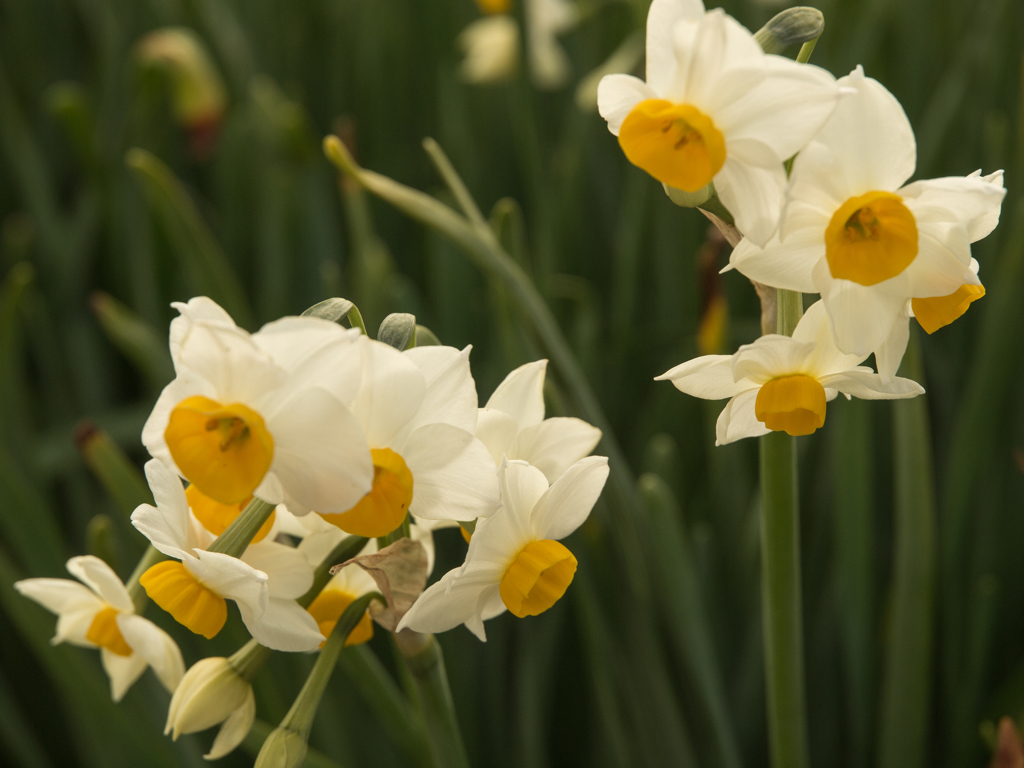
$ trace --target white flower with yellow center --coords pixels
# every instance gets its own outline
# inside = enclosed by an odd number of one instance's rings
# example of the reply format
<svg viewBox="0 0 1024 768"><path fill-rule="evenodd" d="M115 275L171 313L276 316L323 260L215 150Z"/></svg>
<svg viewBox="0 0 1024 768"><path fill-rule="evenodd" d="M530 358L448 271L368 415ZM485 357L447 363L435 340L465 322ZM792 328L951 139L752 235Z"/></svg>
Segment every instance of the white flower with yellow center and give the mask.
<svg viewBox="0 0 1024 768"><path fill-rule="evenodd" d="M502 502L502 508L491 517L478 522L463 566L450 571L422 594L399 624L398 631L407 628L421 632L442 632L464 623L480 640L486 640L483 622L508 610L520 618L539 614L550 608L565 593L576 571L577 561L570 551L559 541L572 533L585 521L602 490L608 475L607 458L595 456L582 459L567 470L550 486L540 470L522 461L504 461L498 471Z"/></svg>
<svg viewBox="0 0 1024 768"><path fill-rule="evenodd" d="M839 392L863 399L906 399L925 392L916 382L900 377L886 383L871 369L859 365L867 356L844 354L835 346L831 324L820 300L809 308L790 337L772 334L761 337L751 344L742 346L734 355L712 355L700 357L680 365L659 376L656 380L669 380L682 392L704 399L731 398L717 421L717 445L727 444L743 438L761 436L773 431L783 431L794 436L810 434L825 424L826 402L834 399Z"/></svg>
<svg viewBox="0 0 1024 768"><path fill-rule="evenodd" d="M19 581L14 584L16 590L58 616L57 631L51 642L55 644L66 642L83 647L100 649L102 664L110 679L112 697L115 702L120 700L148 666L152 667L160 680L169 691L174 691L184 673L184 663L177 645L169 635L151 622L136 614L133 602L123 583L106 563L94 556L72 557L65 566L81 583L66 579L36 578Z"/></svg>
<svg viewBox="0 0 1024 768"><path fill-rule="evenodd" d="M505 455L508 459L526 461L543 472L549 483L554 482L567 468L592 452L600 440L602 431L578 418L566 417L545 418L543 389L548 360L540 360L519 367L510 373L496 389L478 415L476 434L490 452L497 466Z"/></svg>
<svg viewBox="0 0 1024 768"><path fill-rule="evenodd" d="M305 557L293 548L268 540L250 544L241 559L205 550L215 539L190 512L188 499L179 479L158 460L152 460L144 467L157 505L141 504L132 515L132 524L148 538L156 549L173 559L155 564L139 580L154 602L195 633L211 638L217 635L227 620L226 599L234 600L252 637L268 648L285 651L307 651L316 648L323 639L307 612L294 601L312 586L313 573Z"/></svg>
<svg viewBox="0 0 1024 768"><path fill-rule="evenodd" d="M598 107L629 161L668 186L693 193L711 183L744 236L763 245L776 230L786 182L784 161L801 150L828 119L840 94L833 77L823 69L764 53L749 31L718 8L705 13L701 0L653 0L647 20L647 81L623 74L605 76L598 87Z"/></svg>
<svg viewBox="0 0 1024 768"><path fill-rule="evenodd" d="M351 564L339 570L324 587L307 609L318 624L320 632L325 638L329 637L340 617L353 601L364 595L379 589L375 581L363 568L356 564ZM373 623L368 609L345 641L346 646L361 644L372 639L374 632ZM377 551L376 540L371 540L359 554L364 555L371 554Z"/></svg>
<svg viewBox="0 0 1024 768"><path fill-rule="evenodd" d="M912 128L900 104L890 92L858 68L838 82L853 93L844 96L828 123L794 161L778 237L762 248L744 239L733 252L730 264L752 280L782 289L821 294L841 350L866 357L886 343L908 301L916 301L926 328L936 329L958 317L984 291L971 264L970 243L987 235L996 225L1004 193L1001 173L982 178L980 174L921 181L902 186L915 170L916 146ZM882 356L878 372L891 379L902 353Z"/></svg>
<svg viewBox="0 0 1024 768"><path fill-rule="evenodd" d="M469 364L469 348L462 351L449 347L431 346L418 347L401 352L383 343L367 340L363 385L352 407L364 433L374 471L371 490L339 515L318 508L321 517L349 533L370 537L384 536L399 527L408 511L421 518L467 520L489 515L498 507L498 492L493 462L485 446L474 437L477 419L477 395Z"/></svg>
<svg viewBox="0 0 1024 768"><path fill-rule="evenodd" d="M371 486L374 471L360 427L347 406L358 391L362 376L364 341L357 330L346 330L333 323L313 318L288 317L274 322L252 335L236 327L227 314L209 299L200 298L175 306L183 313L171 325L170 345L177 376L162 393L143 430L143 442L151 454L173 468L207 496L224 504L237 504L252 495L271 503L287 502L292 512L303 515L312 509L337 513L351 507Z"/></svg>

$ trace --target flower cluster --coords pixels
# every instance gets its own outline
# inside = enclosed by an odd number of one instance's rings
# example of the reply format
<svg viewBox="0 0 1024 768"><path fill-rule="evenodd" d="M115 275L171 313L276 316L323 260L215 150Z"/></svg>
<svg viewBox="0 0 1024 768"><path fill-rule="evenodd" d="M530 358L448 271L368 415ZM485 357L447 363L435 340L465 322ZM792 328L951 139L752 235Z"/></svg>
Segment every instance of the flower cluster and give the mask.
<svg viewBox="0 0 1024 768"><path fill-rule="evenodd" d="M996 227L1004 194L1001 172L905 183L915 173L916 145L911 125L895 96L859 68L839 80L820 68L764 53L753 35L719 9L706 12L700 0L653 0L648 17L646 82L627 75L609 75L599 84L599 108L628 159L667 186L706 201L716 194L742 235L728 266L760 284L782 290L821 295L790 337L769 335L729 356L708 355L676 367L662 375L688 394L709 399L732 398L718 421L718 444L775 430L803 436L824 425L826 402L838 393L865 398L907 398L924 392L916 383L894 377L907 347L911 316L930 334L957 319L985 292L969 247ZM873 353L878 373L859 365Z"/></svg>
<svg viewBox="0 0 1024 768"><path fill-rule="evenodd" d="M483 640L482 621L507 609L519 617L542 613L561 597L572 580L577 561L560 541L585 521L607 479L607 459L589 456L602 432L576 418L544 418L545 360L513 370L481 409L469 362L470 350L436 345L401 349L317 317L285 317L249 334L212 300L200 296L180 305L169 331L175 379L165 387L143 429L142 440L152 457L144 469L155 504L140 504L130 521L152 543L151 563L127 588L104 562L94 557L72 557L67 569L80 580L30 579L17 583L19 591L60 616L55 641L99 648L117 700L150 665L173 695L166 728L174 737L223 723L208 758L226 755L247 735L256 714L251 682L260 647L277 651L305 652L320 649L352 602L383 589L369 566L415 551L420 581L404 605L388 605L389 618L373 615L387 630L442 631L464 623ZM228 621L231 600L255 642L231 658L204 658L186 673L180 651L170 636L139 615L147 597L184 627L208 639L217 636ZM460 526L470 544L465 563L422 592L434 562L433 530ZM348 543L361 550L317 590L311 588ZM369 610L344 640L349 646L370 640L374 631Z"/></svg>

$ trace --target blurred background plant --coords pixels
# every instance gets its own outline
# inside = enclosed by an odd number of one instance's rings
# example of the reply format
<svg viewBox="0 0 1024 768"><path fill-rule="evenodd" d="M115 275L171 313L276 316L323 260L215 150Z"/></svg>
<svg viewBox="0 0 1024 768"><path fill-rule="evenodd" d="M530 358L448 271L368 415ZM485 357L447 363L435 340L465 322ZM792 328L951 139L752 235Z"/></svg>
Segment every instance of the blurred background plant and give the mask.
<svg viewBox="0 0 1024 768"><path fill-rule="evenodd" d="M2 0L0 15L0 763L25 766L200 765L211 736L162 737L168 697L152 674L114 706L95 653L48 645L53 618L10 588L18 577L63 576L66 557L91 551L127 577L144 547L126 516L149 493L132 472L143 463L140 428L159 390L173 376L165 341L171 301L209 294L249 329L336 295L356 301L371 332L390 311L412 312L447 345L470 345L481 403L512 367L547 354L506 284L484 274L449 241L341 179L319 151L323 134L340 134L361 165L454 203L420 145L430 135L443 147L507 250L552 307L628 458L639 495L624 506L612 493L578 536L581 568L568 600L530 622L494 621L484 646L460 628L441 637L470 761L481 766L767 765L759 595L757 453L753 440L715 449L713 424L721 405L685 397L652 377L699 353L731 351L759 335L759 304L751 285L736 273L718 277L728 249L699 213L674 207L657 183L626 162L593 103L599 74L641 66L646 1L515 2L506 9L515 28L499 82L480 86L463 60L467 27L485 11L468 0L30 0ZM1011 0L822 0L827 25L813 60L840 76L860 62L901 100L917 132L919 178L1007 168L1003 225L974 248L989 294L959 322L922 341L923 376L935 456L914 477L934 475L935 497L905 492L907 464L891 428L906 403L835 402L827 428L800 442L806 656L812 763L848 766L984 765L995 743L999 716L1024 717L1024 389L1020 388L1024 280L1024 127L1021 111L1023 6ZM391 721L371 679L394 666L385 632L365 651L346 649L313 726L308 765L408 765L420 742ZM255 683L260 722L230 764L246 765L301 687L314 658L276 653ZM206 655L230 655L247 637L236 616L213 642L186 635L152 608L148 615L175 635L189 664ZM726 1L727 11L755 30L785 4ZM461 561L462 538L440 532L438 574ZM548 412L572 411L571 394L553 371ZM913 528L908 561L893 560L897 518Z"/></svg>

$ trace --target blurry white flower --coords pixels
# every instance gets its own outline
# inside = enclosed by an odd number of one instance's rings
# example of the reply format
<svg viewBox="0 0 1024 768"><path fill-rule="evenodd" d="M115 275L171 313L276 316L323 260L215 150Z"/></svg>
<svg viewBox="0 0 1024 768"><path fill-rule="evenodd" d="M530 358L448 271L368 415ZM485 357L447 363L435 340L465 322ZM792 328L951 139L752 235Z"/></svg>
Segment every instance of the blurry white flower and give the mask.
<svg viewBox="0 0 1024 768"><path fill-rule="evenodd" d="M564 85L570 75L570 63L567 55L556 37L574 27L578 21L579 15L576 5L568 0L526 0L525 17L527 29L527 45L531 78L537 88L548 90L556 89Z"/></svg>
<svg viewBox="0 0 1024 768"><path fill-rule="evenodd" d="M66 567L82 584L66 579L36 578L19 581L14 584L15 590L58 615L57 632L51 642L55 644L66 642L83 647L100 649L102 664L110 679L112 699L118 701L150 665L167 690L174 691L184 672L184 664L180 651L172 638L151 622L136 614L133 602L123 583L106 563L94 556L80 556L69 559Z"/></svg>
<svg viewBox="0 0 1024 768"><path fill-rule="evenodd" d="M252 685L240 675L225 657L209 657L198 662L190 668L174 691L170 704L164 733L176 740L182 733L187 734L205 730L218 724L223 723L206 758L212 760L225 756L236 748L249 732L255 719L256 708Z"/></svg>
<svg viewBox="0 0 1024 768"><path fill-rule="evenodd" d="M546 419L543 390L548 360L539 360L519 367L508 374L479 412L476 434L490 452L496 465L500 462L503 455L510 459L525 461L543 471L549 483L553 482L570 466L593 451L601 437L601 431L580 419L571 417L554 417Z"/></svg>
<svg viewBox="0 0 1024 768"><path fill-rule="evenodd" d="M827 403L841 393L863 399L906 399L925 392L916 382L899 377L886 384L872 369L858 365L866 356L844 354L836 348L830 323L821 301L810 307L801 319L791 337L773 334L762 336L752 344L743 346L733 355L709 355L686 362L655 378L670 381L682 392L705 399L731 398L718 419L716 444L720 445L777 431L784 431L791 435L807 435L824 425Z"/></svg>
<svg viewBox="0 0 1024 768"><path fill-rule="evenodd" d="M608 475L607 458L589 457L578 461L550 486L541 471L523 461L504 461L498 471L502 500L502 508L489 518L478 521L464 565L449 572L421 595L399 624L398 631L407 628L420 632L442 632L463 623L482 640L486 639L483 622L508 610L520 618L540 614L552 606L566 591L575 573L577 561L568 549L558 541L570 534L585 521L600 494Z"/></svg>
<svg viewBox="0 0 1024 768"><path fill-rule="evenodd" d="M272 541L264 541L248 546L241 559L204 549L215 539L190 513L186 495L179 479L158 460L151 460L144 468L157 505L141 504L132 515L132 524L144 534L159 551L174 559L156 564L144 573L139 581L154 602L191 630L208 638L215 637L227 620L226 598L237 602L242 619L255 640L269 648L285 651L305 651L315 649L323 639L307 612L294 601L312 586L312 570L305 557L294 549Z"/></svg>
<svg viewBox="0 0 1024 768"><path fill-rule="evenodd" d="M609 75L602 80L598 92L599 109L629 160L666 185L692 193L714 182L717 195L733 215L740 231L757 244L765 244L777 227L786 181L783 162L804 147L832 113L839 95L834 79L826 70L764 53L749 31L718 8L705 13L700 0L653 0L647 22L647 82L629 75Z"/></svg>
<svg viewBox="0 0 1024 768"><path fill-rule="evenodd" d="M337 324L313 318L289 317L273 322L252 335L236 327L229 316L211 300L201 297L175 307L183 314L171 324L170 345L177 376L163 391L143 430L143 442L151 454L176 470L208 496L224 504L237 504L252 495L270 503L287 502L292 513L303 514L313 509L338 513L354 505L372 486L373 468L362 432L347 406L356 393L362 376L363 339L357 330L344 330Z"/></svg>
<svg viewBox="0 0 1024 768"><path fill-rule="evenodd" d="M834 327L838 348L864 358L884 345L910 300L932 300L920 305L926 326L933 330L955 319L983 290L971 263L970 243L988 235L997 223L1003 195L1001 172L982 178L978 172L968 177L949 177L901 185L915 172L916 146L910 123L895 96L858 68L838 82L848 91L828 123L795 160L778 235L762 249L744 239L732 253L731 264L750 279L783 289L820 294ZM880 375L891 380L903 353L895 341L878 361Z"/></svg>
<svg viewBox="0 0 1024 768"><path fill-rule="evenodd" d="M465 56L459 68L460 77L465 81L474 84L483 84L499 82L510 79L514 74L518 65L519 51L519 27L515 19L507 15L495 15L483 17L472 22L460 33L457 41Z"/></svg>

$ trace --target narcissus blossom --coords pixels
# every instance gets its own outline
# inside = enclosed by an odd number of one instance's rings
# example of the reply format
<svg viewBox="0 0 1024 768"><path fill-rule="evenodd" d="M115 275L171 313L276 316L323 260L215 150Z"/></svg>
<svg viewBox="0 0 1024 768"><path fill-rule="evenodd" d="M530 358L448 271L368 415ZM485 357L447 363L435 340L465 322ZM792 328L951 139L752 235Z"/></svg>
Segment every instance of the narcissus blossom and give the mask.
<svg viewBox="0 0 1024 768"><path fill-rule="evenodd" d="M519 367L510 373L493 393L483 408L479 409L476 431L477 436L488 448L497 465L505 455L509 459L525 461L543 471L549 483L553 482L570 466L593 451L601 437L601 431L578 418L566 417L544 418L545 409L543 389L548 360L540 360Z"/></svg>
<svg viewBox="0 0 1024 768"><path fill-rule="evenodd" d="M227 619L226 599L234 600L247 627L254 638L268 648L285 651L308 651L316 648L323 639L308 613L294 601L312 586L312 569L304 556L293 548L268 540L249 545L241 559L205 550L215 539L190 512L187 497L179 479L158 460L152 460L144 467L157 505L141 504L132 515L132 524L148 538L156 549L173 559L156 564L144 573L140 582L154 602L195 633L211 638L218 634Z"/></svg>
<svg viewBox="0 0 1024 768"><path fill-rule="evenodd" d="M160 680L169 691L175 690L184 673L184 663L177 645L168 634L146 619L136 614L133 602L123 583L105 562L94 556L80 556L69 559L66 568L79 582L66 579L36 578L19 581L14 584L15 590L58 615L57 632L51 642L55 644L66 642L83 647L100 649L102 664L110 680L112 698L115 702L120 700L148 666L152 667Z"/></svg>
<svg viewBox="0 0 1024 768"><path fill-rule="evenodd" d="M345 330L336 324L313 318L287 317L269 324L252 336L234 325L229 316L211 300L202 297L175 306L182 314L171 325L170 345L177 376L163 391L143 430L143 442L152 455L177 471L205 495L224 504L238 504L252 495L270 503L286 502L295 515L310 511L341 512L353 506L372 486L373 466L361 428L348 407L361 382L364 341L357 330Z"/></svg>
<svg viewBox="0 0 1024 768"><path fill-rule="evenodd" d="M765 244L777 227L786 181L784 161L801 150L828 119L840 95L833 76L821 68L764 53L749 31L718 8L705 13L701 0L653 0L647 20L647 82L622 74L605 76L598 89L599 110L630 161L670 187L694 193L711 183L743 234L757 244Z"/></svg>
<svg viewBox="0 0 1024 768"><path fill-rule="evenodd" d="M794 161L778 236L761 249L756 242L742 241L732 254L730 264L752 280L783 289L820 294L834 327L838 349L864 357L879 349L889 337L908 301L918 302L926 329L934 330L954 320L984 291L972 266L970 244L990 233L997 223L1004 193L1001 172L987 176L950 177L904 184L916 167L916 144L909 121L895 96L858 68L838 82L848 91L823 129ZM880 354L879 373L890 380L903 354Z"/></svg>
<svg viewBox="0 0 1024 768"><path fill-rule="evenodd" d="M209 752L204 757L209 760L219 759L234 750L244 739L251 729L256 713L255 699L251 684L239 674L228 659L221 657L210 657L201 660L191 667L173 692L164 733L176 740L181 735L205 730L218 724L222 724Z"/></svg>
<svg viewBox="0 0 1024 768"><path fill-rule="evenodd" d="M363 383L352 409L362 428L374 470L371 490L347 509L330 514L318 509L325 520L352 534L378 538L396 529L410 512L421 518L467 520L492 514L498 505L498 491L492 459L483 444L474 437L477 418L477 395L469 364L469 348L462 350L441 346L418 347L401 352L383 343L367 340Z"/></svg>
<svg viewBox="0 0 1024 768"><path fill-rule="evenodd" d="M498 471L502 502L502 508L489 518L478 521L464 565L450 571L422 594L399 624L398 631L407 628L422 632L442 632L464 623L480 640L486 640L483 622L508 610L520 618L539 614L550 608L565 592L572 580L577 564L575 557L559 540L569 535L585 521L602 490L608 475L607 458L595 456L582 459L567 470L550 486L541 470L522 461L503 461Z"/></svg>
<svg viewBox="0 0 1024 768"><path fill-rule="evenodd" d="M705 399L731 398L717 421L717 445L767 434L771 431L784 431L791 435L808 435L824 425L827 403L841 393L863 399L906 399L925 392L916 382L900 377L886 383L871 369L859 365L867 356L844 354L836 347L831 326L823 304L820 300L810 307L798 323L792 337L770 334L742 347L733 355L709 355L686 362L659 376L656 380L669 380L682 392Z"/></svg>

